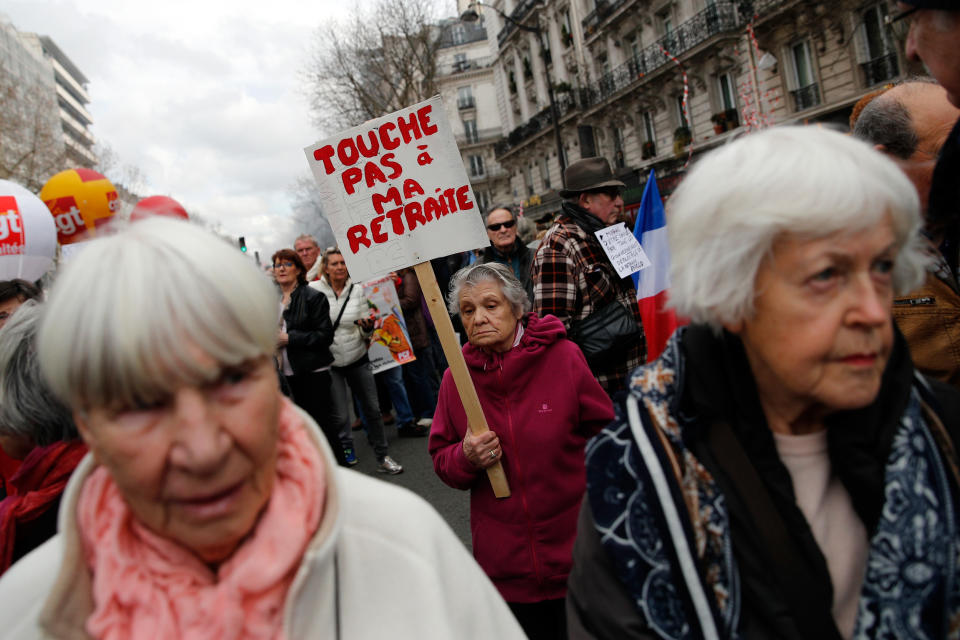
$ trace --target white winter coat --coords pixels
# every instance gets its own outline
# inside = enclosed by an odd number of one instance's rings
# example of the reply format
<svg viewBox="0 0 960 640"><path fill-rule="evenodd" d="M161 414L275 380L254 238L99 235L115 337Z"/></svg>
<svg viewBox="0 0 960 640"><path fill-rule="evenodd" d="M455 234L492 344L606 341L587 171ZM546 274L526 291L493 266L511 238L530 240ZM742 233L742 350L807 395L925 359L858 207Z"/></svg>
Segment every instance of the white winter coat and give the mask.
<svg viewBox="0 0 960 640"><path fill-rule="evenodd" d="M331 322L335 323L342 307L346 305L338 326L334 333L334 338L330 349L334 359L333 366L342 367L354 363L366 354L369 344L370 332L364 332L356 323L358 319L369 317L371 308L366 297L364 296L362 283L354 283L349 277L339 297L335 294L325 275L320 280L309 282L310 286L320 291L328 298ZM351 292L350 284L354 285ZM349 298L346 296L350 290Z"/></svg>
<svg viewBox="0 0 960 640"><path fill-rule="evenodd" d="M283 620L285 637L291 640L303 638L421 640L434 639L521 640L525 637L506 605L465 548L435 510L410 491L338 466L316 424L304 412L300 413L316 446L321 450L326 468L326 505L320 526L304 555L300 567L287 595ZM83 558L74 515L81 485L96 465L89 454L79 465L65 491L59 516L59 534L14 565L0 580L0 639L21 640L47 638L88 639L83 626L92 610L91 579Z"/></svg>

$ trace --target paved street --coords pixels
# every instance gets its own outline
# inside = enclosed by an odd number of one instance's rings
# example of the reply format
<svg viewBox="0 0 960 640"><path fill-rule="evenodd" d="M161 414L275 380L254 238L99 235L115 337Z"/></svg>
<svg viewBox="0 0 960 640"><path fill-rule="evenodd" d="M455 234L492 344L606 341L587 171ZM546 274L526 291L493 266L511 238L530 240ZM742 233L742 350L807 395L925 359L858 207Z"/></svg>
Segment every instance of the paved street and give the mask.
<svg viewBox="0 0 960 640"><path fill-rule="evenodd" d="M353 431L359 463L353 469L384 481L408 488L427 500L438 510L465 545L470 549L469 512L469 499L468 492L453 489L442 483L434 472L431 459L427 450L427 438L397 438L395 425L387 425L386 429L389 441L390 455L403 465L404 472L395 476L390 476L376 472L376 459L366 440L364 431Z"/></svg>

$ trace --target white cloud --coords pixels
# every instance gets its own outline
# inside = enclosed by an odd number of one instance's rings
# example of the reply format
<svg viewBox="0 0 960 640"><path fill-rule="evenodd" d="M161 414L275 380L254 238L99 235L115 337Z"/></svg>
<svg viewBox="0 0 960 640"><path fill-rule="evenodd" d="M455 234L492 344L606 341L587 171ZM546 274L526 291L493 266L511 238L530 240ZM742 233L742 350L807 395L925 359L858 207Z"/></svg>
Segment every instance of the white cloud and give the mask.
<svg viewBox="0 0 960 640"><path fill-rule="evenodd" d="M269 256L276 248L290 245L297 232L287 196L287 186L308 169L302 148L317 139L298 82L317 27L346 14L352 4L330 2L206 0L170 0L160 3L125 0L5 0L3 11L18 29L49 35L89 79L94 136L112 146L122 161L142 168L148 185L145 195L168 194L207 220L219 224L224 235L245 236L249 247Z"/></svg>

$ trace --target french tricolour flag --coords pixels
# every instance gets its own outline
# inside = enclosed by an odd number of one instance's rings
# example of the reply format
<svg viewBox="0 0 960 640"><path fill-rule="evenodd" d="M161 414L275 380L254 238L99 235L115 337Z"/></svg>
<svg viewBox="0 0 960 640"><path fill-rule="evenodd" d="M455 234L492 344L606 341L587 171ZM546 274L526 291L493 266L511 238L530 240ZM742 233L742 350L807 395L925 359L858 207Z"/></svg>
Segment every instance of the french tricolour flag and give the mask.
<svg viewBox="0 0 960 640"><path fill-rule="evenodd" d="M659 356L673 332L681 324L673 310L663 309L668 298L670 253L668 242L664 208L656 182L655 173L652 169L644 190L635 225L634 234L652 264L633 275L647 344L647 361L652 361Z"/></svg>

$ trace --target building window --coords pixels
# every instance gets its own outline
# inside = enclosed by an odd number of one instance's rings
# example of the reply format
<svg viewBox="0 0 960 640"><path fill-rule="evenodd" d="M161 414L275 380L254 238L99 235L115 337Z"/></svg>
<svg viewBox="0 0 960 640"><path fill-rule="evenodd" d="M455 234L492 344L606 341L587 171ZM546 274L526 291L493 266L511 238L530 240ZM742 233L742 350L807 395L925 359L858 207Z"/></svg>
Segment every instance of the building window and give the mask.
<svg viewBox="0 0 960 640"><path fill-rule="evenodd" d="M677 118L678 126L683 127L688 127L689 129L689 124L686 112L684 108L684 103L683 96L681 95L676 97Z"/></svg>
<svg viewBox="0 0 960 640"><path fill-rule="evenodd" d="M458 87L458 109L465 109L474 108L475 104L472 92L472 87L470 86Z"/></svg>
<svg viewBox="0 0 960 640"><path fill-rule="evenodd" d="M466 31L463 25L458 23L453 26L452 31L452 40L454 45L463 44L466 40Z"/></svg>
<svg viewBox="0 0 960 640"><path fill-rule="evenodd" d="M483 178L485 175L483 157L480 155L469 155L468 157L470 176L472 178Z"/></svg>
<svg viewBox="0 0 960 640"><path fill-rule="evenodd" d="M485 211L489 208L490 204L490 196L489 191L485 190L474 190L474 193L478 207L479 211Z"/></svg>
<svg viewBox="0 0 960 640"><path fill-rule="evenodd" d="M670 36L673 32L672 16L668 10L658 15L658 17L660 24L660 31L663 36Z"/></svg>
<svg viewBox="0 0 960 640"><path fill-rule="evenodd" d="M561 39L564 47L570 47L573 43L573 35L569 12L568 10L563 10L561 18Z"/></svg>
<svg viewBox="0 0 960 640"><path fill-rule="evenodd" d="M544 191L551 189L551 185L549 169L547 156L542 156L539 163L540 175L542 182L544 186Z"/></svg>
<svg viewBox="0 0 960 640"><path fill-rule="evenodd" d="M528 197L534 195L533 175L531 166L527 165L524 170L524 176L526 189Z"/></svg>
<svg viewBox="0 0 960 640"><path fill-rule="evenodd" d="M808 40L791 45L790 50L791 73L787 75L790 82L790 91L794 101L795 110L801 111L820 104L819 90L815 78Z"/></svg>
<svg viewBox="0 0 960 640"><path fill-rule="evenodd" d="M470 144L477 143L478 141L478 135L475 120L466 120L462 121L465 134L466 142Z"/></svg>
<svg viewBox="0 0 960 640"><path fill-rule="evenodd" d="M888 28L884 23L886 9L881 5L876 5L865 10L862 15L862 21L858 28L857 39L857 51L858 63L862 69L865 86L872 86L895 78L899 73L899 68L895 51Z"/></svg>
<svg viewBox="0 0 960 640"><path fill-rule="evenodd" d="M625 162L623 144L623 138L621 130L617 126L613 126L611 130L612 135L614 163L617 168L622 168L625 166Z"/></svg>
<svg viewBox="0 0 960 640"><path fill-rule="evenodd" d="M454 57L453 69L456 72L467 70L469 68L469 64L466 53L457 53Z"/></svg>
<svg viewBox="0 0 960 640"><path fill-rule="evenodd" d="M640 59L642 50L642 42L639 29L636 32L628 37L628 41L630 45L631 58L636 61Z"/></svg>
<svg viewBox="0 0 960 640"><path fill-rule="evenodd" d="M737 108L734 91L734 84L729 73L725 73L717 76L720 101L720 106L722 111L734 110Z"/></svg>
<svg viewBox="0 0 960 640"><path fill-rule="evenodd" d="M655 142L655 132L652 114L648 111L642 112L643 138L643 142Z"/></svg>

